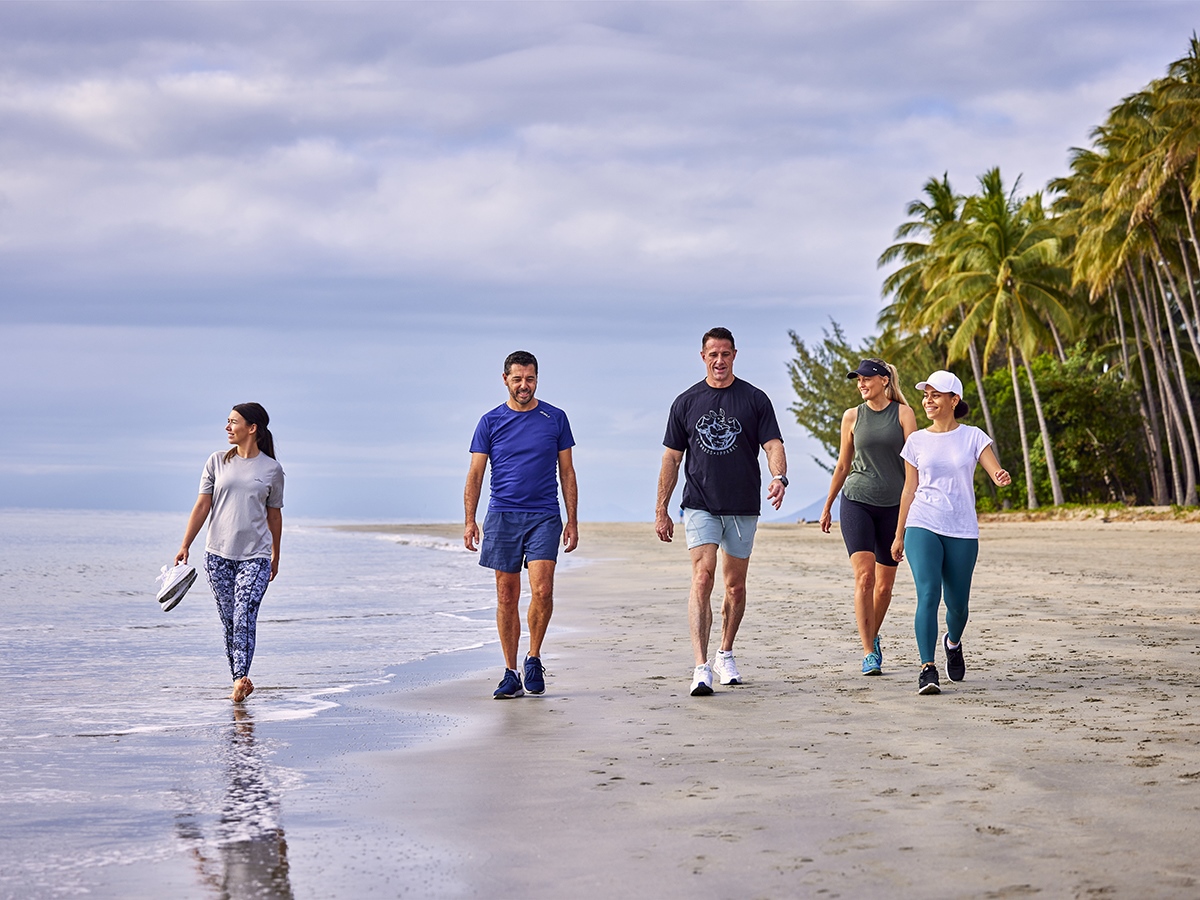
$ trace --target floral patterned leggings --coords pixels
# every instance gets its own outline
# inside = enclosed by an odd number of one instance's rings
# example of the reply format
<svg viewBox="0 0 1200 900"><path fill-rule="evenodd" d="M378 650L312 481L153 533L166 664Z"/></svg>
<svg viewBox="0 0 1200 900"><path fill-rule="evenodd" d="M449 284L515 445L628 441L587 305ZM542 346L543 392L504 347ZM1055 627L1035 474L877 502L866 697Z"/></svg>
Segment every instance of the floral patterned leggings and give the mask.
<svg viewBox="0 0 1200 900"><path fill-rule="evenodd" d="M207 552L205 559L205 568L217 605L224 630L225 646L232 676L235 681L248 675L255 648L256 626L258 611L270 579L271 564L269 559L230 560Z"/></svg>

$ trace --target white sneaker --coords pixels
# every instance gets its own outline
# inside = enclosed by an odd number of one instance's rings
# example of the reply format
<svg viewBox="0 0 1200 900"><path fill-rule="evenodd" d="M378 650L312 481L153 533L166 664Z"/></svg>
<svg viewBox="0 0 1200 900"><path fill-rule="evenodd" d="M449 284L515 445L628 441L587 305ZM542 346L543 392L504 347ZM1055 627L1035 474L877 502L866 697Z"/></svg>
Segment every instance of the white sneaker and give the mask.
<svg viewBox="0 0 1200 900"><path fill-rule="evenodd" d="M741 677L731 650L727 654L719 650L713 662L713 667L722 685L742 685Z"/></svg>
<svg viewBox="0 0 1200 900"><path fill-rule="evenodd" d="M157 579L160 585L157 598L163 612L170 611L178 604L197 578L197 574L193 566L181 563L173 567L163 566Z"/></svg>
<svg viewBox="0 0 1200 900"><path fill-rule="evenodd" d="M712 669L708 663L695 667L690 692L691 696L707 696L713 694L712 685Z"/></svg>

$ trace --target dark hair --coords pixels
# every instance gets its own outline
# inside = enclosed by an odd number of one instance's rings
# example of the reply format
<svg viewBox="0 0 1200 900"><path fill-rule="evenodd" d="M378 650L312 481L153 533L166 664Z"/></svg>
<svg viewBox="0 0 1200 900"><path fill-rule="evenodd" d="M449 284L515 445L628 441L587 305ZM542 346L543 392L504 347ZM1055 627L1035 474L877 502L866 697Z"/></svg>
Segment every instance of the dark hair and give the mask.
<svg viewBox="0 0 1200 900"><path fill-rule="evenodd" d="M956 419L960 419L966 416L970 410L969 406L961 397L954 410L954 415Z"/></svg>
<svg viewBox="0 0 1200 900"><path fill-rule="evenodd" d="M503 373L506 375L510 374L512 365L528 366L533 365L536 376L538 373L538 363L536 357L528 351L519 350L511 353L505 358Z"/></svg>
<svg viewBox="0 0 1200 900"><path fill-rule="evenodd" d="M715 327L710 329L703 335L701 346L704 349L709 339L730 341L731 349L736 349L736 345L732 334L727 328L721 327Z"/></svg>
<svg viewBox="0 0 1200 900"><path fill-rule="evenodd" d="M257 425L256 436L256 441L259 451L274 459L276 458L273 440L273 436L267 427L269 423L269 415L263 406L255 402L248 402L234 405L232 409L240 415L248 425ZM236 448L232 448L226 455L226 462L236 453Z"/></svg>

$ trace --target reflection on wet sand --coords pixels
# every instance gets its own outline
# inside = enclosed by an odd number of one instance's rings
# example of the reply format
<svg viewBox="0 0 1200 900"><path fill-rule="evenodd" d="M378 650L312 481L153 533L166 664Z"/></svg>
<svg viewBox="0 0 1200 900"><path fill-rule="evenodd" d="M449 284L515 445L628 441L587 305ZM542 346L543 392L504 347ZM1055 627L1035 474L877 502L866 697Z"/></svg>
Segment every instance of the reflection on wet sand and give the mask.
<svg viewBox="0 0 1200 900"><path fill-rule="evenodd" d="M228 741L222 748L228 781L220 813L212 836L206 838L194 814L184 814L177 822L177 832L189 846L203 883L224 900L235 898L263 898L267 900L293 900L289 877L286 842L279 814L279 798L271 786L266 751L255 743L253 716L248 710L234 707L233 723L227 731Z"/></svg>

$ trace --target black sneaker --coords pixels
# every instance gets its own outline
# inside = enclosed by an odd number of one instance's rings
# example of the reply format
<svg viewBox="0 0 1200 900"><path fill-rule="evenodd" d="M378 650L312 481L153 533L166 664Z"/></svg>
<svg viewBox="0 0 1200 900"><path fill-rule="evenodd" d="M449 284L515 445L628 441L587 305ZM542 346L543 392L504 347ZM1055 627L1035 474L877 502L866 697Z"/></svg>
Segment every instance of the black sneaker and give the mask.
<svg viewBox="0 0 1200 900"><path fill-rule="evenodd" d="M922 668L919 678L918 694L940 694L939 676L936 666L931 665Z"/></svg>
<svg viewBox="0 0 1200 900"><path fill-rule="evenodd" d="M506 669L505 674L494 694L494 699L511 699L523 696L525 692L522 687L521 679L517 672L510 669Z"/></svg>
<svg viewBox="0 0 1200 900"><path fill-rule="evenodd" d="M540 657L526 656L524 662L524 677L525 689L529 694L539 695L544 693L545 689L544 673L546 668L540 663Z"/></svg>
<svg viewBox="0 0 1200 900"><path fill-rule="evenodd" d="M963 680L965 676L965 662L961 640L957 648L950 648L948 633L944 636L943 645L946 653L948 677L953 681L958 682Z"/></svg>

